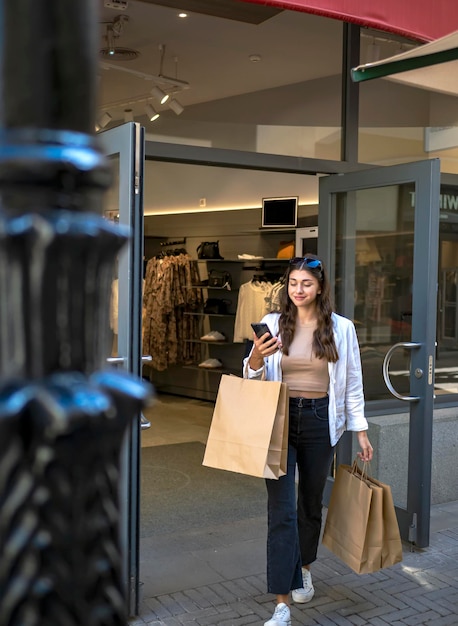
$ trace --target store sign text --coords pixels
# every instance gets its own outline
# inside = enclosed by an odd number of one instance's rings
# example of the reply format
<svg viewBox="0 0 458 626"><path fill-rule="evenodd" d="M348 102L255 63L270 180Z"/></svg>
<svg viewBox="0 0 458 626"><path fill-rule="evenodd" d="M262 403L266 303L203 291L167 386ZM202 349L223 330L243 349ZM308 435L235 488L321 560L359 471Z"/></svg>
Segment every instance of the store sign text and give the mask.
<svg viewBox="0 0 458 626"><path fill-rule="evenodd" d="M458 211L458 195L446 194L440 194L440 204L439 208L443 210ZM411 199L411 207L415 207L415 192L409 192Z"/></svg>

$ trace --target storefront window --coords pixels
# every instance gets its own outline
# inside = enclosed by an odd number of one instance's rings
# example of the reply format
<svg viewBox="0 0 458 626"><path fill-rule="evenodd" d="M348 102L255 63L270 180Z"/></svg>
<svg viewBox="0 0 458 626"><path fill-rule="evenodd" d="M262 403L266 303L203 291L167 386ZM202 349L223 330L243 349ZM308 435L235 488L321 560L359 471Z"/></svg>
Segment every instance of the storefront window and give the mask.
<svg viewBox="0 0 458 626"><path fill-rule="evenodd" d="M391 77L381 78L359 83L360 95L359 126L359 162L385 166L411 162L432 158L440 158L441 172L453 174L458 172L458 128L456 124L457 96L450 95L412 86L396 81L396 74ZM377 60L390 57L400 51L399 43L382 44ZM361 63L369 62L367 46L361 50ZM404 50L414 47L412 43L404 45Z"/></svg>
<svg viewBox="0 0 458 626"><path fill-rule="evenodd" d="M337 233L336 266L336 309L354 320L360 344L366 397L367 401L392 399L382 376L383 360L389 348L395 343L411 341L415 193L411 184L355 191L354 199L355 213L349 216L346 194L338 196L336 220ZM435 388L436 398L458 393L458 225L455 221L456 209L451 208L458 202L457 189L442 187L441 192L441 211L436 365ZM391 359L390 377L395 389L402 395L409 395L410 351L397 350Z"/></svg>
<svg viewBox="0 0 458 626"><path fill-rule="evenodd" d="M446 146L456 141L458 146L458 127L451 127L444 129L420 126L416 127L406 126L401 128L388 126L384 127L359 127L359 158L360 162L386 166L434 158L440 158L441 173L458 174L458 147L444 148L438 149L440 145ZM440 139L433 143L428 143L428 137L441 134Z"/></svg>
<svg viewBox="0 0 458 626"><path fill-rule="evenodd" d="M109 156L110 165L112 170L112 183L110 187L104 195L104 201L103 214L105 219L117 223L119 222L119 169L120 163L119 154ZM113 279L111 287L109 322L109 331L111 351L108 357L116 357L118 353L118 305L119 301L118 296L118 262L116 258L113 271Z"/></svg>
<svg viewBox="0 0 458 626"><path fill-rule="evenodd" d="M458 276L458 187L449 185L442 185L440 201L440 225L439 260L437 338L438 344L436 366L436 396L441 397L454 393L458 393L458 334L458 294L457 290Z"/></svg>

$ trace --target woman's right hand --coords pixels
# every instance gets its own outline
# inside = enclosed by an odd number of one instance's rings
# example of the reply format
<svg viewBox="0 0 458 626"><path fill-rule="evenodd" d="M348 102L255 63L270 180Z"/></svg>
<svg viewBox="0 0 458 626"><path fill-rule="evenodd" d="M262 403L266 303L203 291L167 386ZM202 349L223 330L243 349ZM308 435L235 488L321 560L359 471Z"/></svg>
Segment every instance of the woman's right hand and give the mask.
<svg viewBox="0 0 458 626"><path fill-rule="evenodd" d="M249 361L250 368L254 370L260 369L264 363L264 358L269 357L280 349L281 345L277 337L273 337L269 339L270 334L267 332L259 338L253 332L253 338L254 346Z"/></svg>

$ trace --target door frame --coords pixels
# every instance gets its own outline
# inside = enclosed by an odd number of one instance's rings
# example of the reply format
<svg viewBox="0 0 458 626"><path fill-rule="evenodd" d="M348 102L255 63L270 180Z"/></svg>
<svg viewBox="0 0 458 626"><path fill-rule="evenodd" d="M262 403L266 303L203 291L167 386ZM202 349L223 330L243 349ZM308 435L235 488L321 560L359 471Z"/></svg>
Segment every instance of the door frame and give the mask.
<svg viewBox="0 0 458 626"><path fill-rule="evenodd" d="M119 158L119 223L130 228L131 236L129 243L120 253L118 261L118 359L119 365L140 378L142 371L142 297L143 273L144 222L143 215L143 186L145 151L145 130L139 123L130 122L98 134L105 156ZM129 615L137 615L139 611L140 595L139 551L140 519L139 509L140 487L140 451L141 415L139 412L128 425L121 453L120 498L120 537L123 566L123 584L126 596Z"/></svg>
<svg viewBox="0 0 458 626"><path fill-rule="evenodd" d="M429 545L431 492L432 431L434 396L434 366L436 343L440 183L440 160L433 159L414 163L385 167L375 167L366 171L322 177L320 182L318 222L319 230L318 253L329 269L331 285L335 282L336 194L341 193L353 194L359 190L411 183L415 185L414 245L412 300L412 320L411 349L410 395L419 399L410 402L409 449L406 508L395 506L402 538L422 547ZM348 436L343 438L337 449L337 463L351 463L351 440Z"/></svg>

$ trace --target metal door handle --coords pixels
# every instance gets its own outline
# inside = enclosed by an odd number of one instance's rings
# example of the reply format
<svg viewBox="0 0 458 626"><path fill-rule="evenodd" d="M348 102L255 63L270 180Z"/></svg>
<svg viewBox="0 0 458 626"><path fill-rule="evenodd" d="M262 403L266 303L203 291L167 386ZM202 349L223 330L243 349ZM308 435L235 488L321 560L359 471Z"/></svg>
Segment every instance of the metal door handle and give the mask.
<svg viewBox="0 0 458 626"><path fill-rule="evenodd" d="M121 364L125 362L126 361L126 357L108 357L106 362L113 364ZM147 362L152 361L152 356L148 355L145 355L141 357L141 361L143 362Z"/></svg>
<svg viewBox="0 0 458 626"><path fill-rule="evenodd" d="M121 364L125 362L127 358L123 357L108 357L107 359L107 363L114 364Z"/></svg>
<svg viewBox="0 0 458 626"><path fill-rule="evenodd" d="M404 401L410 402L419 401L421 397L417 396L404 396L398 393L394 388L389 377L389 366L391 358L396 349L401 348L411 349L416 349L422 346L420 343L412 342L401 342L395 344L389 349L384 358L383 365L383 377L386 385L391 394L397 398Z"/></svg>

